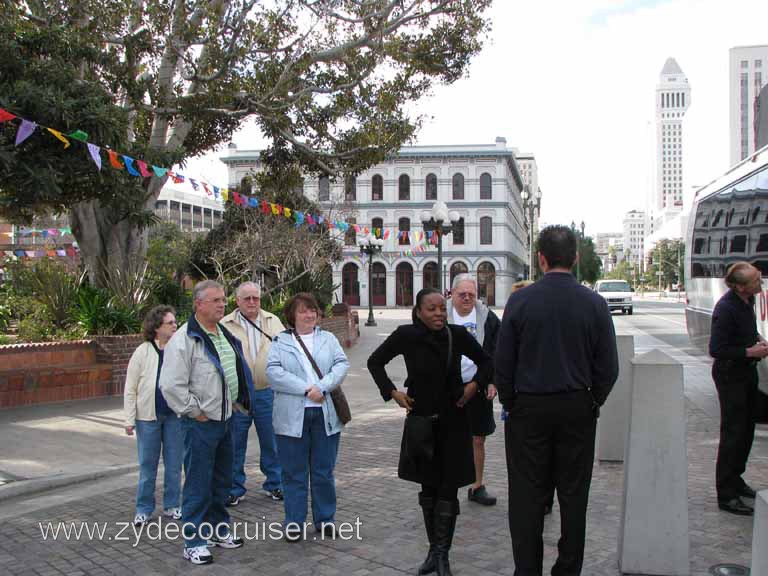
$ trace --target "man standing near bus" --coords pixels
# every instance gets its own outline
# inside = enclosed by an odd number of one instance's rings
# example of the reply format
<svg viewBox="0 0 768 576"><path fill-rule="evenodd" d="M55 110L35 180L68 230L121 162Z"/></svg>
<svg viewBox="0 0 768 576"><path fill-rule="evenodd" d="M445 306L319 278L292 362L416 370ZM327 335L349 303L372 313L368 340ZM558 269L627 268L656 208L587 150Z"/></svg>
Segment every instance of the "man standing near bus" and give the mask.
<svg viewBox="0 0 768 576"><path fill-rule="evenodd" d="M738 262L731 265L726 272L725 282L729 289L718 302L713 310L709 352L714 359L712 374L719 398L721 417L720 438L716 466L716 485L719 509L730 513L747 516L753 515L755 509L742 499L755 499L756 493L742 478L754 438L758 387L757 362L768 355L768 344L758 332L754 307L754 296L762 290L761 272L748 262Z"/></svg>

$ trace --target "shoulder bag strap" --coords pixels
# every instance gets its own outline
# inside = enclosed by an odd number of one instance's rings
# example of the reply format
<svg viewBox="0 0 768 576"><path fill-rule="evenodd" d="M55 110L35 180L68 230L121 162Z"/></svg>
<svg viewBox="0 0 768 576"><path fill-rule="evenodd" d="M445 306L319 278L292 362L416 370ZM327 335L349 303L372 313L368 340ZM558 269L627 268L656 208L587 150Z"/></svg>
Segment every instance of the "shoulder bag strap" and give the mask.
<svg viewBox="0 0 768 576"><path fill-rule="evenodd" d="M259 326L244 315L240 313L240 316L246 320L249 324L263 335L269 339L270 341L274 338L259 327Z"/></svg>
<svg viewBox="0 0 768 576"><path fill-rule="evenodd" d="M323 375L321 371L298 333L295 330L291 332L295 337L299 343L309 360L319 379L323 379Z"/></svg>

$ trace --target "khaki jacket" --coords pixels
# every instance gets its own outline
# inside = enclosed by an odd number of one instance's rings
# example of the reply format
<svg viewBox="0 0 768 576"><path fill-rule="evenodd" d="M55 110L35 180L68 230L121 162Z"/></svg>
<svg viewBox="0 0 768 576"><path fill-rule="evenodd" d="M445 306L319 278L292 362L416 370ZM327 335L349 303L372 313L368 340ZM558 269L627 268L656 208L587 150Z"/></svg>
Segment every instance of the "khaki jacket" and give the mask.
<svg viewBox="0 0 768 576"><path fill-rule="evenodd" d="M269 388L269 383L265 375L267 360L272 343L267 337L257 331L260 337L259 350L255 363L252 358L247 335L237 316L239 311L237 309L222 319L221 324L241 341L245 358L251 372L256 390ZM273 314L260 309L259 316L262 330L274 338L285 329L279 318Z"/></svg>

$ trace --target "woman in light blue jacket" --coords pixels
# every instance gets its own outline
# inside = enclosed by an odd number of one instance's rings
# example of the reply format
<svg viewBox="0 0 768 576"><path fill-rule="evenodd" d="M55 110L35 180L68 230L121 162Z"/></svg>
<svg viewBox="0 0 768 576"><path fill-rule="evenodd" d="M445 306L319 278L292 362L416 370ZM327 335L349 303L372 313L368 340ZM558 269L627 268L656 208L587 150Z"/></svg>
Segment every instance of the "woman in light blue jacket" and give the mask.
<svg viewBox="0 0 768 576"><path fill-rule="evenodd" d="M290 541L300 540L304 535L304 525L307 514L307 498L311 485L313 522L316 530L331 538L335 536L336 491L333 473L338 452L340 433L343 426L338 417L331 398L331 391L341 384L349 368L348 360L335 336L317 327L320 309L316 299L309 293L300 293L290 299L285 308L286 321L291 328L279 334L274 340L267 361L266 376L274 392L273 423L282 471L285 514L285 538ZM318 376L313 360L323 377Z"/></svg>

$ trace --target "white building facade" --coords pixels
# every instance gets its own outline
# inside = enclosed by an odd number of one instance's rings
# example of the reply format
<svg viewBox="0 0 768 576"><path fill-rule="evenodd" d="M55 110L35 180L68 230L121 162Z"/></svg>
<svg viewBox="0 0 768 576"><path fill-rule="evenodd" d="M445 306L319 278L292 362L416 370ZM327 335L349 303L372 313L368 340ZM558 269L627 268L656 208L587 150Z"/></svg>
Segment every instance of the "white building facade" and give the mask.
<svg viewBox="0 0 768 576"><path fill-rule="evenodd" d="M768 82L768 45L732 47L729 52L729 115L730 137L730 165L733 166L755 152L755 103L760 91Z"/></svg>
<svg viewBox="0 0 768 576"><path fill-rule="evenodd" d="M624 233L619 232L613 233L597 233L595 236L595 251L597 256L601 259L603 273L611 273L615 268L624 258Z"/></svg>
<svg viewBox="0 0 768 576"><path fill-rule="evenodd" d="M644 250L643 242L647 234L646 221L645 212L637 210L633 210L626 213L623 219L623 248L631 266L636 267L642 263Z"/></svg>
<svg viewBox="0 0 768 576"><path fill-rule="evenodd" d="M412 306L417 292L424 287L436 287L440 273L447 288L456 274L468 272L478 276L479 297L492 306L503 306L512 284L526 271L527 231L520 194L524 184L513 149L507 147L505 138L497 138L493 145L404 146L397 154L346 181L333 181L326 177L304 179L304 194L328 210L343 205L350 215L346 222L360 226L359 234L352 228L339 239L343 243L342 260L333 266L333 279L337 287L336 299L354 306L367 306L369 267L372 279L372 304L381 307ZM430 210L436 201L444 201L450 210L458 212L461 219L452 233L443 237L443 270L438 270L436 245L424 245L421 212ZM221 160L229 166L229 182L232 187L258 166L258 151L237 150L231 145L227 156ZM367 229L388 231L381 254L374 256L371 263L362 257L356 240Z"/></svg>
<svg viewBox="0 0 768 576"><path fill-rule="evenodd" d="M657 226L660 215L665 219L683 210L683 118L691 102L691 89L683 72L674 58L668 58L662 70L656 90L656 148L657 152L656 193L652 207L653 213L652 232Z"/></svg>

